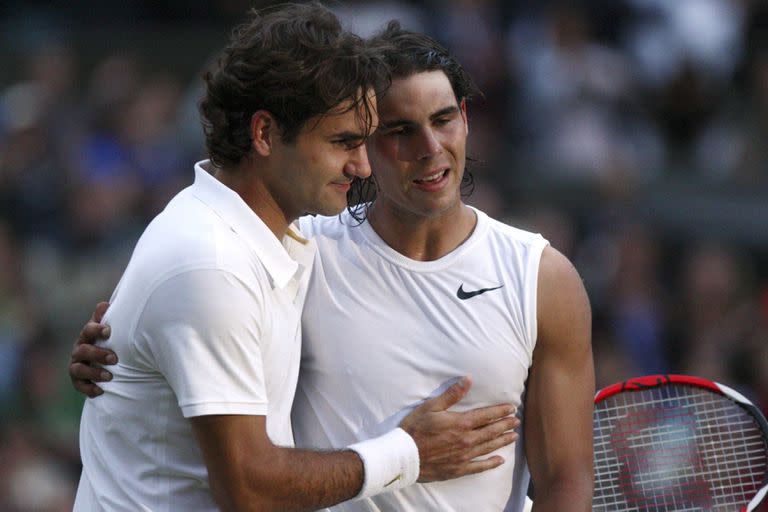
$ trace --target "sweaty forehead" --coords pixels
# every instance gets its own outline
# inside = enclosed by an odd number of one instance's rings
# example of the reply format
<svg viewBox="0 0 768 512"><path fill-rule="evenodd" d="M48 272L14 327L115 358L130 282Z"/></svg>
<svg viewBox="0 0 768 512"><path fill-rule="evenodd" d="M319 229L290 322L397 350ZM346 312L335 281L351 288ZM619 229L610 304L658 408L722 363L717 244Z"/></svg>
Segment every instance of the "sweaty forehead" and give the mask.
<svg viewBox="0 0 768 512"><path fill-rule="evenodd" d="M394 79L391 84L379 100L378 109L381 120L386 122L394 118L418 116L427 116L444 108L458 105L450 82L443 71L430 71L419 73L403 78Z"/></svg>

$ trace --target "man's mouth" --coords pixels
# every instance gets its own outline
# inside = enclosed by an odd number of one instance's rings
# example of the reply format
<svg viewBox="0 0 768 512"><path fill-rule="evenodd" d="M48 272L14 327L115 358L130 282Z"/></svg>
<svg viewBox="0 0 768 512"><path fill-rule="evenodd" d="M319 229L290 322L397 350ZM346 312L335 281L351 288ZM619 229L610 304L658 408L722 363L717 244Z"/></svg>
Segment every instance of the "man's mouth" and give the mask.
<svg viewBox="0 0 768 512"><path fill-rule="evenodd" d="M352 181L348 180L343 180L345 181L337 181L331 182L331 185L338 189L339 189L345 192L349 190L351 187Z"/></svg>
<svg viewBox="0 0 768 512"><path fill-rule="evenodd" d="M436 183L445 178L445 177L449 171L449 168L445 168L421 178L413 180L416 184L432 184Z"/></svg>

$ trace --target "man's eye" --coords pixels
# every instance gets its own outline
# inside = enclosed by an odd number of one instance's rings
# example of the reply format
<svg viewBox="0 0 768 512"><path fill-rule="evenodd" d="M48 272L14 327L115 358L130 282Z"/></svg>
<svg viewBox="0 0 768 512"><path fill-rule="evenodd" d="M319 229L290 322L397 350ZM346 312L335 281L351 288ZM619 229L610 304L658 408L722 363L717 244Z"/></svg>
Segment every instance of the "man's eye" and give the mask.
<svg viewBox="0 0 768 512"><path fill-rule="evenodd" d="M359 147L362 143L362 141L357 139L343 139L341 140L332 141L336 145L338 145L350 150Z"/></svg>
<svg viewBox="0 0 768 512"><path fill-rule="evenodd" d="M400 135L405 135L409 134L411 130L409 128L405 127L399 127L387 131L385 134L387 135L391 135L395 136Z"/></svg>
<svg viewBox="0 0 768 512"><path fill-rule="evenodd" d="M437 126L442 126L447 124L452 120L448 118L439 118L435 120L434 123Z"/></svg>

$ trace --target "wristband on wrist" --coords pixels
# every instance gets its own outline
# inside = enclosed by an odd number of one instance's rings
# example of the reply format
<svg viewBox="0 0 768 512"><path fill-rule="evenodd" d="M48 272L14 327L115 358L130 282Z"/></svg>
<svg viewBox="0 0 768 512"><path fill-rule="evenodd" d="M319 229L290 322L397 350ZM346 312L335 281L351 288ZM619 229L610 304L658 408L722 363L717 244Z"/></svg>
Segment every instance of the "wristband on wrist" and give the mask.
<svg viewBox="0 0 768 512"><path fill-rule="evenodd" d="M364 479L362 488L354 499L363 499L380 493L402 488L415 483L419 475L419 459L418 448L410 435L399 427L381 436L351 445L347 448L354 451L360 456L363 462L364 470Z"/></svg>

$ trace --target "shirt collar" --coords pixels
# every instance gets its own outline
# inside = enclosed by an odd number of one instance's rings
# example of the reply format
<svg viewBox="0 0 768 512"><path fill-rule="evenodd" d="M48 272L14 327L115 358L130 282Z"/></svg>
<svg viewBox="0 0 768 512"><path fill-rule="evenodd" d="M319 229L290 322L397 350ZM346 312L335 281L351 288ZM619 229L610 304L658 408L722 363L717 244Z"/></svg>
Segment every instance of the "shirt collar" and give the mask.
<svg viewBox="0 0 768 512"><path fill-rule="evenodd" d="M236 192L223 184L208 172L213 167L209 159L195 163L195 182L191 189L192 194L218 214L221 219L236 233L245 241L261 262L270 276L273 286L283 289L297 272L299 265L289 254L281 242L259 217L243 200Z"/></svg>

